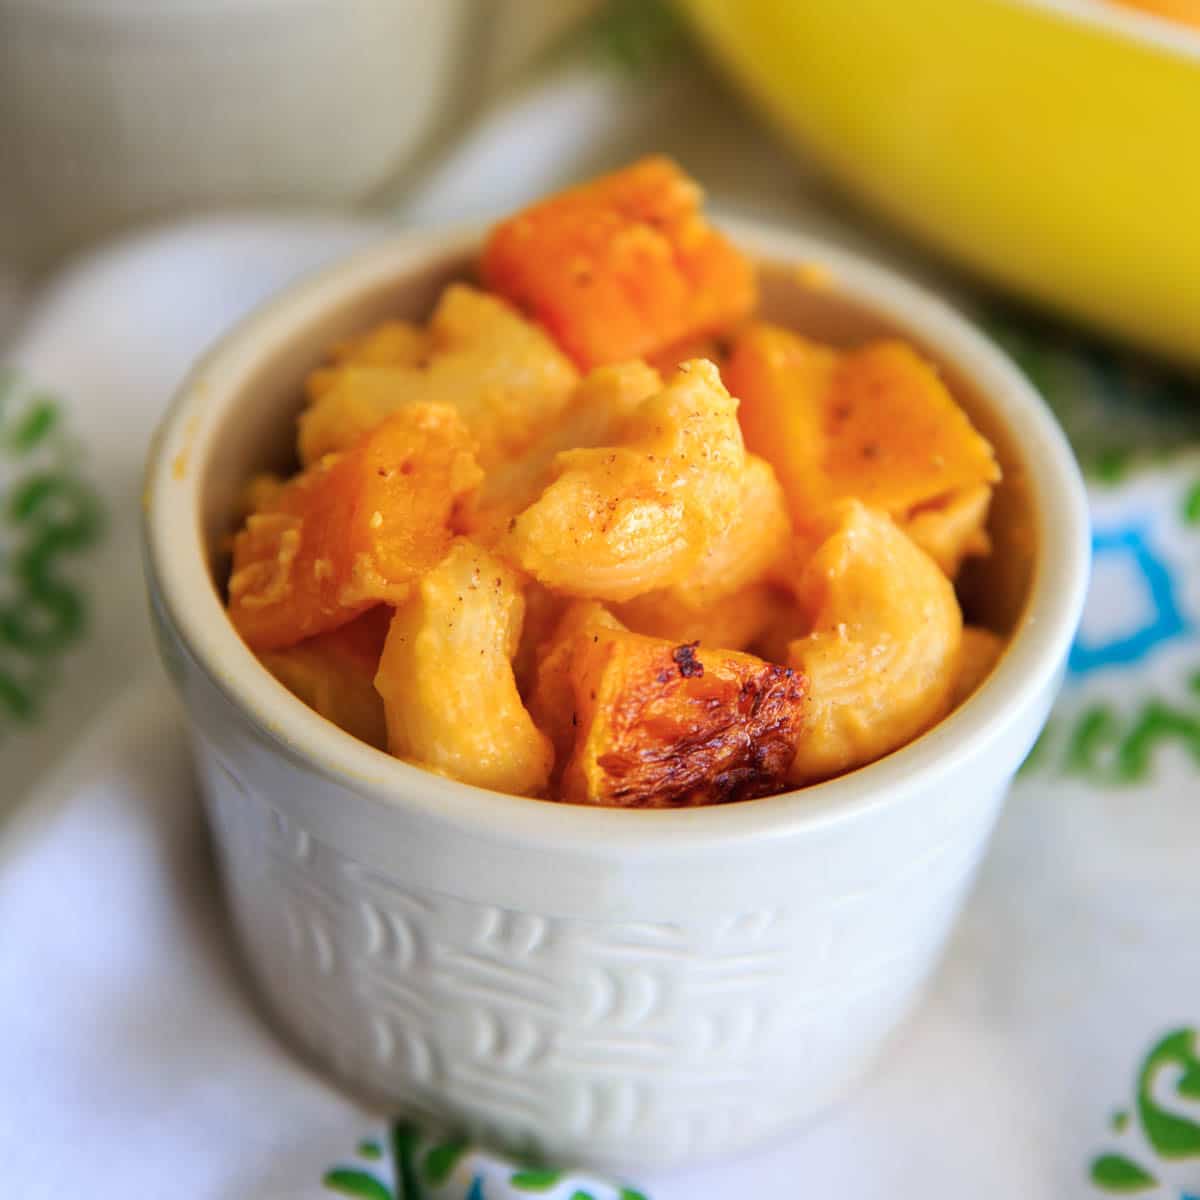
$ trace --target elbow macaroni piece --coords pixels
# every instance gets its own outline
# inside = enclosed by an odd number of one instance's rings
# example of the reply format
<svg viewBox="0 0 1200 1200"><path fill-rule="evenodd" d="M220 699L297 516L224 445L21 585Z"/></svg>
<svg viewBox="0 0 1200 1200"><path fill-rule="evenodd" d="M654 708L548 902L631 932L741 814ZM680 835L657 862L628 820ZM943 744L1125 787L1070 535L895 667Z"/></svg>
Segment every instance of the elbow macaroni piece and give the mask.
<svg viewBox="0 0 1200 1200"><path fill-rule="evenodd" d="M396 607L374 684L384 700L389 752L471 784L522 795L544 795L553 759L551 742L539 731L521 701L511 664L520 636L524 605L516 573L486 550L466 539L457 539L442 562L424 575L410 599Z"/></svg>
<svg viewBox="0 0 1200 1200"><path fill-rule="evenodd" d="M680 641L699 641L702 645L742 650L766 627L773 613L772 590L764 580L774 565L787 551L792 534L785 497L769 462L755 455L747 455L735 516L684 580L672 587L647 593L619 606L616 613L635 632Z"/></svg>
<svg viewBox="0 0 1200 1200"><path fill-rule="evenodd" d="M745 463L744 448L736 418L737 402L726 392L714 365L702 359L684 364L664 389L644 402L629 421L619 445L565 451L554 460L557 476L536 502L519 515L502 547L529 573L545 585L582 597L619 601L679 582L706 554L735 517Z"/></svg>
<svg viewBox="0 0 1200 1200"><path fill-rule="evenodd" d="M326 453L342 450L395 411L418 402L447 404L459 410L477 444L478 461L486 468L522 450L561 414L579 377L573 365L540 328L524 319L501 300L460 283L448 286L430 321L426 349L410 361L387 362L377 362L381 349L367 337L354 344L341 363L315 372L308 385L311 402L299 421L299 452L302 463L312 463ZM395 330L391 340L408 344Z"/></svg>
<svg viewBox="0 0 1200 1200"><path fill-rule="evenodd" d="M973 694L995 667L1005 647L1005 640L990 630L976 626L964 626L961 647L955 678L952 700L952 706L956 707Z"/></svg>
<svg viewBox="0 0 1200 1200"><path fill-rule="evenodd" d="M796 582L796 594L811 623L811 633L789 645L789 663L809 680L810 713L790 774L793 785L809 783L862 766L909 742L941 718L950 706L959 660L963 619L952 586L934 562L885 515L855 501L843 501L833 511L834 531L822 542Z"/></svg>
<svg viewBox="0 0 1200 1200"><path fill-rule="evenodd" d="M956 578L963 561L967 557L988 555L992 543L985 527L993 491L987 484L980 484L953 492L928 505L913 510L901 522L901 526L911 539L931 556L950 580Z"/></svg>
<svg viewBox="0 0 1200 1200"><path fill-rule="evenodd" d="M662 381L657 372L639 360L628 363L592 369L574 390L560 419L540 436L523 454L496 463L488 472L462 521L472 538L494 546L517 514L534 503L551 480L556 457L567 450L610 444L618 438L641 403L662 389Z"/></svg>

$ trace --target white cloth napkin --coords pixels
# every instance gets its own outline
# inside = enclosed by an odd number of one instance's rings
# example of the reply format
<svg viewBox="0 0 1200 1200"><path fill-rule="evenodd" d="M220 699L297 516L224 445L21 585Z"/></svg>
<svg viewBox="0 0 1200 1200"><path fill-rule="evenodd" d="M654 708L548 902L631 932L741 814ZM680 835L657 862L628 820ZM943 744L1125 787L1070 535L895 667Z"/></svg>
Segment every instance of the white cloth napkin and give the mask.
<svg viewBox="0 0 1200 1200"><path fill-rule="evenodd" d="M15 648L0 638L0 811L40 786L0 831L0 1181L20 1200L74 1196L200 1200L348 1195L391 1200L466 1200L617 1200L617 1183L531 1172L423 1131L396 1130L310 1072L260 1019L227 937L173 705L152 675L136 537L141 460L152 424L191 358L224 326L291 277L380 235L380 226L298 219L209 221L147 235L83 261L35 299L6 357L16 374L0 382L0 608L42 621L13 566L55 524L55 577L81 604L63 637ZM779 1146L709 1169L632 1182L652 1200L779 1198L1061 1200L1133 1189L1162 1200L1200 1197L1200 1070L1192 1031L1200 1024L1200 788L1200 573L1200 457L1183 449L1166 465L1096 491L1097 573L1070 686L1027 773L1015 789L950 952L923 1007L870 1082L836 1112ZM819 197L702 75L674 80L633 106L621 88L567 68L548 92L517 94L430 175L405 208L412 222L484 216L570 177L654 147L676 153L728 208L802 223L845 241L874 244ZM1144 380L1134 388L1035 338L1020 344L1059 404L1073 411L1097 380L1131 412L1146 405ZM44 510L46 477L56 479L66 509ZM1087 432L1100 441L1115 427L1107 415ZM29 503L16 520L7 499L21 492ZM106 513L104 532L90 518L92 504Z"/></svg>
<svg viewBox="0 0 1200 1200"><path fill-rule="evenodd" d="M0 847L0 1024L3 1040L0 1158L11 1194L30 1200L68 1196L315 1197L335 1194L321 1183L337 1165L353 1166L363 1139L386 1142L382 1119L324 1083L275 1038L256 1010L227 935L174 706L158 683L124 697L19 818ZM1200 834L1194 763L1166 748L1154 783L1105 790L1051 776L1069 762L1069 739L1051 736L1045 759L1015 790L946 963L915 1021L864 1089L828 1118L778 1147L700 1172L636 1181L655 1200L723 1200L732 1196L961 1197L1049 1200L1092 1194L1086 1173L1094 1158L1111 1151L1171 1185L1153 1194L1176 1197L1200 1186L1200 1096L1185 1094L1187 1057L1164 1060L1147 1086L1151 1103L1193 1125L1192 1157L1172 1161L1154 1148L1134 1107L1138 1071L1162 1034L1195 1026L1200 998L1200 875L1195 866ZM430 1196L467 1196L478 1178L477 1200L507 1200L525 1193L508 1185L514 1168L473 1150ZM1137 690L1179 697L1200 645L1187 637L1138 673ZM1098 680L1068 695L1059 714L1062 729L1100 700L1125 710L1125 729L1140 710ZM566 1199L585 1187L599 1200L618 1191L568 1175L542 1195ZM1159 481L1130 488L1131 503L1157 502L1170 487ZM358 1156L357 1168L390 1183L390 1163ZM1134 1111L1121 1133L1111 1130L1112 1113ZM1103 607L1092 601L1092 623L1102 623ZM1092 764L1105 771L1107 749Z"/></svg>

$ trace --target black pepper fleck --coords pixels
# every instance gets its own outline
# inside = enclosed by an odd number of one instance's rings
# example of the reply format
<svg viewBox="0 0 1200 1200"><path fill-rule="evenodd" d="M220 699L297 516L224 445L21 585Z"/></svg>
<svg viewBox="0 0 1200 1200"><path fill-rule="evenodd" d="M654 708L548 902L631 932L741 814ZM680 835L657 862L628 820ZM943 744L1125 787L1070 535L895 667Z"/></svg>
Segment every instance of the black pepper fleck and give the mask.
<svg viewBox="0 0 1200 1200"><path fill-rule="evenodd" d="M672 651L672 657L678 667L680 675L685 678L702 676L704 672L703 664L695 658L695 651L699 644L698 640L697 642L682 644Z"/></svg>

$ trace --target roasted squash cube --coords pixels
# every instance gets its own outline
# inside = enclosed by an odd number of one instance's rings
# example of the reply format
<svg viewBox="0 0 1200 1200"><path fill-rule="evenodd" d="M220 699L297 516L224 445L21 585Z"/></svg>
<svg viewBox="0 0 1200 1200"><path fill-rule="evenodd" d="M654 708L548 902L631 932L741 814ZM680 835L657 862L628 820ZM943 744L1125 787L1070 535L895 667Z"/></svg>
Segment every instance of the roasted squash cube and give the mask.
<svg viewBox="0 0 1200 1200"><path fill-rule="evenodd" d="M580 803L635 807L672 807L740 800L776 792L783 787L805 724L805 682L798 672L742 654L700 648L618 631L595 631L579 640L571 662L576 732L574 750L562 776L563 798Z"/></svg>
<svg viewBox="0 0 1200 1200"><path fill-rule="evenodd" d="M821 524L831 503L853 497L900 519L914 509L968 491L976 503L978 487L990 487L1000 476L990 445L973 427L930 365L904 342L879 341L842 354L776 326L753 324L737 335L723 378L741 402L739 416L748 449L767 458L777 470L798 529Z"/></svg>
<svg viewBox="0 0 1200 1200"><path fill-rule="evenodd" d="M290 480L259 512L252 514L234 540L233 567L229 583L229 614L245 641L257 651L283 648L342 625L379 602L397 603L406 598L415 579L442 559L453 538L447 526L456 501L477 486L479 475L466 428L455 410L446 406L415 405L391 417L341 455L330 456Z"/></svg>
<svg viewBox="0 0 1200 1200"><path fill-rule="evenodd" d="M555 745L557 767L560 773L574 743L576 727L572 667L576 650L585 642L605 631L625 629L622 623L600 602L576 600L566 606L550 636L540 644L534 684L529 701L529 708L539 728L549 736Z"/></svg>
<svg viewBox="0 0 1200 1200"><path fill-rule="evenodd" d="M933 368L906 343L882 340L845 355L834 378L825 415L826 446L824 464L835 497L854 496L867 505L897 515L956 490L995 483L1001 475L989 444L972 426Z"/></svg>
<svg viewBox="0 0 1200 1200"><path fill-rule="evenodd" d="M739 417L747 449L770 462L786 495L793 522L799 529L820 520L831 499L831 489L823 467L825 453L824 410L839 358L831 348L812 342L784 328L757 322L748 326L735 338L733 348L722 373L730 392L740 400Z"/></svg>
<svg viewBox="0 0 1200 1200"><path fill-rule="evenodd" d="M650 356L681 340L725 327L751 311L757 298L752 264L701 217L701 189L666 157L648 157L625 169L538 202L493 228L480 261L484 283L539 321L582 368Z"/></svg>

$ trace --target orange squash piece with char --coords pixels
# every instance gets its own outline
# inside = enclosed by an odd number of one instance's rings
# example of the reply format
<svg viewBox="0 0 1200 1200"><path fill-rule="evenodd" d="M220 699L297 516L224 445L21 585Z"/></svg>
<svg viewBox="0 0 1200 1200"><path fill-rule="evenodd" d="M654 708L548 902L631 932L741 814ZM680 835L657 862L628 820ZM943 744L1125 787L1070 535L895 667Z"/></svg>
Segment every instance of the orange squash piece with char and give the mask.
<svg viewBox="0 0 1200 1200"><path fill-rule="evenodd" d="M805 683L799 672L743 654L702 648L594 626L577 644L569 665L574 695L575 744L562 778L563 799L580 803L630 807L674 807L734 801L782 791L805 725Z"/></svg>
<svg viewBox="0 0 1200 1200"><path fill-rule="evenodd" d="M261 661L285 687L315 711L345 731L379 749L387 749L387 735L383 699L375 689L374 682L393 610L388 605L379 605L337 629L308 639L284 650L266 651L260 655Z"/></svg>
<svg viewBox="0 0 1200 1200"><path fill-rule="evenodd" d="M675 343L728 326L754 308L757 287L752 265L727 239L707 224L700 212L702 190L666 157L645 157L630 167L540 201L494 227L483 250L480 269L485 284L539 321L583 368L654 355Z"/></svg>
<svg viewBox="0 0 1200 1200"><path fill-rule="evenodd" d="M566 605L551 634L539 644L537 666L528 707L539 728L551 738L556 750L556 765L559 775L573 747L577 725L572 678L572 667L577 650L604 631L624 630L625 626L603 605L596 601L575 600Z"/></svg>
<svg viewBox="0 0 1200 1200"><path fill-rule="evenodd" d="M398 604L406 598L415 579L441 561L452 540L448 525L456 502L478 484L480 475L465 425L454 408L416 404L385 420L341 455L329 455L291 480L259 511L251 515L234 540L233 567L229 583L230 618L250 647L257 651L279 649L340 626L380 602Z"/></svg>

